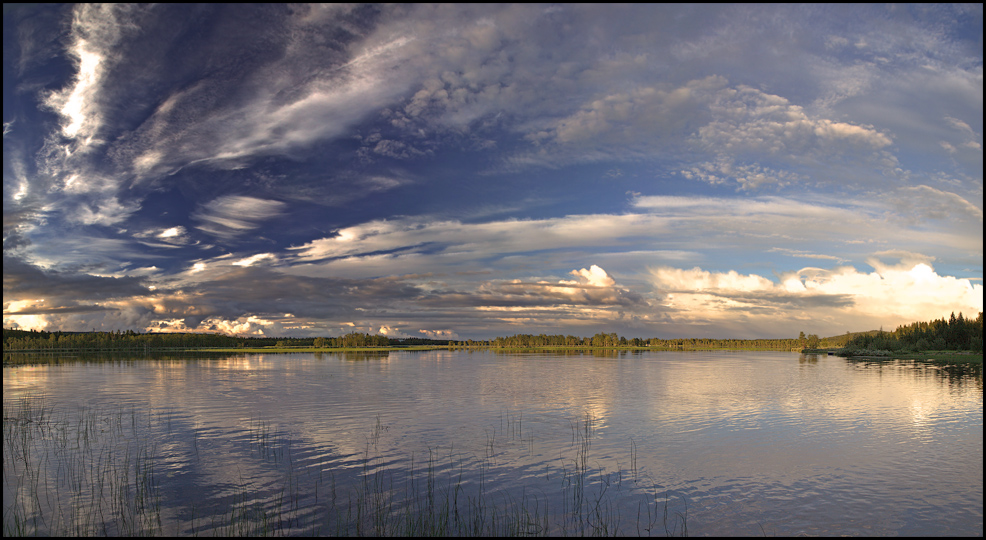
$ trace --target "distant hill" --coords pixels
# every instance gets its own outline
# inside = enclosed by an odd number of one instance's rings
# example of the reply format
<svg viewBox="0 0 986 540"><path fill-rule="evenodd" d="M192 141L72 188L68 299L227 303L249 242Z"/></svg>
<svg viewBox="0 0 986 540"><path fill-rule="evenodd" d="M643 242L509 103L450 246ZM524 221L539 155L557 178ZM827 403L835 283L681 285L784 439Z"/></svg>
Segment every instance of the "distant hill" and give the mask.
<svg viewBox="0 0 986 540"><path fill-rule="evenodd" d="M821 339L820 348L841 348L846 346L851 340L857 336L875 336L879 334L881 330L868 330L870 331L854 332L847 332L847 333L835 336L827 337Z"/></svg>

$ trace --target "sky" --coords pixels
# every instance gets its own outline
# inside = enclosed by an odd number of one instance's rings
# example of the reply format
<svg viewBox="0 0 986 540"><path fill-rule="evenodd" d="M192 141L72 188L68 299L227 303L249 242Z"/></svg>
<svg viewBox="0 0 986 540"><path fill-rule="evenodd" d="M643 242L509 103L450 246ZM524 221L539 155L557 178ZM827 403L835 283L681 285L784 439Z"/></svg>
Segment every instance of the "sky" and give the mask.
<svg viewBox="0 0 986 540"><path fill-rule="evenodd" d="M247 336L336 336L351 332L458 340L539 333L590 336L603 331L629 337L791 338L803 332L829 336L983 311L983 10L982 5L297 5L3 5L3 326L10 329L217 332Z"/></svg>

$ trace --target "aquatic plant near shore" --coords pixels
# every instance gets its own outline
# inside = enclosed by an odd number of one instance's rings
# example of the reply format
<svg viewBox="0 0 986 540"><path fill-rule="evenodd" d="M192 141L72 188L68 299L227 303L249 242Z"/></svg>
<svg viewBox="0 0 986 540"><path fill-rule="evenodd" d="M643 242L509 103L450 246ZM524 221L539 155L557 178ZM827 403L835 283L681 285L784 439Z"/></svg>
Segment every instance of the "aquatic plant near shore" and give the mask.
<svg viewBox="0 0 986 540"><path fill-rule="evenodd" d="M111 411L83 408L73 412L55 411L41 395L3 402L4 452L3 536L51 535L96 536L194 535L255 536L326 534L349 536L510 536L655 534L687 535L686 513L669 512L666 496L662 513L659 496L653 491L639 501L637 516L624 516L613 499L622 490L624 477L637 475L633 458L631 471L608 472L592 466L590 455L596 420L588 413L572 422L572 455L560 457L564 465L561 480L546 478L544 485L525 487L518 492L491 488L488 483L507 444L533 445L534 433L523 433L523 416L504 419L499 429L489 429L483 457L432 451L421 466L411 458L404 467L377 454L376 445L386 428L379 418L368 437L360 468L340 482L345 473L318 467L296 467L291 439L269 420L253 420L243 440L252 450L243 454L256 466L269 465L284 475L274 488L258 489L245 479L228 495L205 500L183 493L177 501L162 441L147 434L155 429L172 436L172 416L121 408ZM201 460L199 441L194 438L188 446L189 459ZM562 497L550 492L561 487Z"/></svg>

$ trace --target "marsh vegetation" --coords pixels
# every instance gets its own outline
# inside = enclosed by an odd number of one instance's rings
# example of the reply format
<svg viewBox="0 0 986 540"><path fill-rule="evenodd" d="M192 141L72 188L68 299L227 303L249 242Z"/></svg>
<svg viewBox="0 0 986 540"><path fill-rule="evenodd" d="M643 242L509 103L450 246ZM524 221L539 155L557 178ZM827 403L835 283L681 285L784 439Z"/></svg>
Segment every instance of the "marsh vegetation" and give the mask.
<svg viewBox="0 0 986 540"><path fill-rule="evenodd" d="M4 536L113 536L196 535L246 536L297 535L370 536L520 536L632 534L682 536L687 534L687 513L669 509L667 497L655 492L640 498L636 515L626 515L615 500L629 495L622 488L637 481L635 460L611 473L597 467L592 450L594 419L590 412L571 422L571 454L559 457L561 476L546 470L543 481L518 492L490 487L498 465L512 449L533 448L534 431L525 433L522 417L504 419L499 430L489 428L482 455L467 455L448 447L403 460L377 454L379 438L388 429L379 418L367 431L364 452L337 469L301 459L291 440L269 420L252 420L239 440L230 442L251 461L240 466L276 471L279 478L262 482L247 480L218 497L200 497L182 488L181 474L168 465L177 449L197 468L201 441L172 440L169 414L150 414L134 409L65 411L52 407L41 394L3 403L4 453Z"/></svg>

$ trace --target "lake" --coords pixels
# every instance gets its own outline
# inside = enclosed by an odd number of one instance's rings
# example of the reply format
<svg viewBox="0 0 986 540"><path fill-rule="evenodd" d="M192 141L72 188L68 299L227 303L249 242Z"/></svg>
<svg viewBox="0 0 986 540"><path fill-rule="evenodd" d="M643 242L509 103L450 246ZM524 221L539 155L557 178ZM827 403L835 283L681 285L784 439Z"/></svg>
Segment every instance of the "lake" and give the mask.
<svg viewBox="0 0 986 540"><path fill-rule="evenodd" d="M843 358L770 352L709 352L499 353L486 350L332 354L251 354L235 356L85 361L4 368L4 534L305 535L316 534L729 535L983 535L983 382L981 370L954 370L906 362L851 362Z"/></svg>

